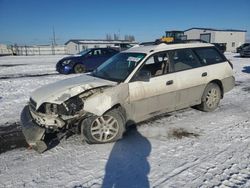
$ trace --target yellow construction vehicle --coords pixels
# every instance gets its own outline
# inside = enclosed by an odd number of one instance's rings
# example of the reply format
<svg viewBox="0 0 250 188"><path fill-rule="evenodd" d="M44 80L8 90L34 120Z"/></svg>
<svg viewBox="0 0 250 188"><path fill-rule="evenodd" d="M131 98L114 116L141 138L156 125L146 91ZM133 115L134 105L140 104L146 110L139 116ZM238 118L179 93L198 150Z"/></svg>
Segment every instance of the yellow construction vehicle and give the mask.
<svg viewBox="0 0 250 188"><path fill-rule="evenodd" d="M157 40L157 41L169 43L174 42L179 42L183 40L186 40L187 39L186 34L185 36L183 31L172 30L174 31L166 31L166 36L164 36L160 39Z"/></svg>

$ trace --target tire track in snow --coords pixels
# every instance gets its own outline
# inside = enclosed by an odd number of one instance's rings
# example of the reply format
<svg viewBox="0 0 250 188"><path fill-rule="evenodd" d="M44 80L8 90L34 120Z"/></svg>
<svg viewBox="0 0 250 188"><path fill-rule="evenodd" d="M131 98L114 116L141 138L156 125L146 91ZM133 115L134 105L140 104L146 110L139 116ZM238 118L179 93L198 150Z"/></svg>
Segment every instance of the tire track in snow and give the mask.
<svg viewBox="0 0 250 188"><path fill-rule="evenodd" d="M234 156L234 152L237 148L231 149L229 145L225 150L217 152L216 154L210 154L205 157L193 160L186 163L174 169L167 174L163 174L159 176L161 177L153 185L154 188L159 187L170 187L175 186L180 187L178 186L191 187L223 187L243 187L250 179L250 165L245 162L239 162L239 156ZM188 175L190 179L188 183L183 178L183 182L186 182L185 185L177 185L178 181L181 182L181 177L187 177ZM244 147L240 149L244 151L248 149L250 145L249 144ZM247 159L243 159L242 161L249 161L250 152ZM224 162L219 160L219 158L225 159Z"/></svg>
<svg viewBox="0 0 250 188"><path fill-rule="evenodd" d="M11 79L26 78L33 77L37 77L50 76L61 75L58 73L45 73L43 74L20 74L10 75L2 76L1 75L0 80Z"/></svg>
<svg viewBox="0 0 250 188"><path fill-rule="evenodd" d="M21 130L21 127L19 123L16 122L11 124L7 123L3 126L0 126L0 154L7 151L15 149L24 147L28 147L28 145Z"/></svg>
<svg viewBox="0 0 250 188"><path fill-rule="evenodd" d="M203 121L207 122L211 121L210 126L206 128L204 135L208 138L207 142L216 142L217 139L220 143L221 142L220 138L209 138L208 134L209 135L213 135L215 132L219 137L225 135L225 141L234 142L239 142L239 145L234 145L233 149L230 145L223 150L217 153L211 152L209 156L185 163L179 167L173 169L172 172L163 173L160 175L157 171L155 178L157 179L153 185L155 187L178 187L182 186L193 187L203 187L216 187L214 186L224 187L228 186L235 187L244 187L250 181L249 178L250 174L249 167L250 169L249 163L245 164L237 163L239 161L250 161L250 139L249 130L250 126L249 122L248 109L242 109L242 106L233 105L230 103L221 106L224 107L215 111L213 115L205 113L199 114ZM242 111L243 114L237 119L237 113L233 116L225 117L224 126L218 125L217 124L222 122L212 122L213 116L220 116L222 117L226 110L230 114L234 114L235 111ZM175 183L185 174L194 178L191 184L177 184ZM240 153L246 153L248 151L247 157L243 160L239 154ZM184 121L188 126L188 122L181 118L178 124ZM233 169L238 166L242 167L237 170ZM195 117L198 115L194 112L193 117ZM210 162L208 166L205 165L209 160ZM189 147L184 144L183 148ZM245 129L246 131L242 133L242 129ZM183 182L187 182L186 178ZM220 174L214 172L221 172ZM236 156L233 155L237 152ZM193 183L197 180L196 184ZM229 171L229 174L225 173ZM195 125L196 121L193 122ZM234 164L232 167L231 163ZM223 178L218 178L222 176ZM235 107L232 109L231 107ZM222 158L223 160L219 159Z"/></svg>
<svg viewBox="0 0 250 188"><path fill-rule="evenodd" d="M214 153L212 150L207 154L201 158L190 161L173 169L172 172L164 173L164 171L161 175L157 174L158 177L162 177L154 183L153 187L169 187L174 186L181 187L179 186L194 187L244 187L250 180L250 163L249 165L250 157L250 136L246 134L244 136L236 133L234 139L238 144L229 145L225 148L224 146L222 151ZM236 128L240 126L240 128L245 127L247 132L249 127L248 121L244 121L237 123ZM186 182L185 185L180 183L182 179L180 178L184 178L182 182ZM223 128L219 130L223 133ZM187 176L188 180L189 183L187 183ZM185 148L187 146L182 146ZM176 183L179 182L179 184Z"/></svg>
<svg viewBox="0 0 250 188"><path fill-rule="evenodd" d="M164 178L160 178L159 180L155 182L153 187L156 188L156 187L160 187L169 180L182 173L187 171L187 170L197 166L208 159L210 159L210 158L218 155L226 151L226 148L225 150L217 152L216 154L208 155L205 157L199 159L197 158L191 162L190 161L186 163L181 165L178 167L174 169L170 173L166 174L162 174ZM167 175L167 179L166 177Z"/></svg>

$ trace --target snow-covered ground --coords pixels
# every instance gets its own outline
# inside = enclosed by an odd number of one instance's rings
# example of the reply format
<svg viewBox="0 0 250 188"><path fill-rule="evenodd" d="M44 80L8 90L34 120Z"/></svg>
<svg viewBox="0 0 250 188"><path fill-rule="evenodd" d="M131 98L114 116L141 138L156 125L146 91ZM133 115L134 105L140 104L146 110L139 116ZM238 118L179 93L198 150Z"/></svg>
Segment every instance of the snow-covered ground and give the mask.
<svg viewBox="0 0 250 188"><path fill-rule="evenodd" d="M141 124L127 133L122 140L114 143L99 145L82 144L80 136L75 135L68 138L52 149L42 154L26 148L16 149L0 154L0 187L112 187L125 188L140 187L144 188L151 187L250 187L250 58L239 58L237 54L227 53L226 56L233 62L236 80L236 87L230 92L225 95L217 111L206 113L190 108L169 114ZM0 57L0 76L6 79L0 79L0 127L19 121L19 115L22 108L28 100L31 91L45 84L77 75L57 75L54 69L56 61L62 57ZM18 66L1 66L7 64L27 64ZM42 75L38 77L27 77L27 75L38 75Z"/></svg>
<svg viewBox="0 0 250 188"><path fill-rule="evenodd" d="M0 118L0 126L4 126L6 122L14 122L19 121L19 116L22 109L25 104L28 100L31 92L37 88L50 83L67 78L72 77L77 75L61 75L56 72L55 68L56 62L64 56L18 56L10 57L12 56L6 57L0 57Z"/></svg>

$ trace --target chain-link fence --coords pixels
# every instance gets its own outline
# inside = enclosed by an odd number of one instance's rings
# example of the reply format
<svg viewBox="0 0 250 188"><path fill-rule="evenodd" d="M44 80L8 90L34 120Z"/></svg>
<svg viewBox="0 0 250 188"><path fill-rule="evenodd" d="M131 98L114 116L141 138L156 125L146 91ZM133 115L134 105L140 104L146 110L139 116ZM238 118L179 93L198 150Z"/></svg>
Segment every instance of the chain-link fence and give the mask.
<svg viewBox="0 0 250 188"><path fill-rule="evenodd" d="M28 45L22 46L16 45L13 45L9 46L7 47L9 48L13 55L22 55L26 56L39 55L61 55L66 54L66 46L62 45L55 45L57 46L51 45L45 45L27 46Z"/></svg>

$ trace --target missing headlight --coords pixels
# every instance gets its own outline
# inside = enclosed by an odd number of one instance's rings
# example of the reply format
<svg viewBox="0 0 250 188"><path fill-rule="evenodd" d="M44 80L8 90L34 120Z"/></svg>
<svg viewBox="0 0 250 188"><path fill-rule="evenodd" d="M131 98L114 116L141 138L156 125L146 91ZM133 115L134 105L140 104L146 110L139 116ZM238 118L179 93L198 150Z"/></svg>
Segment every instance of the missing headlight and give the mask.
<svg viewBox="0 0 250 188"><path fill-rule="evenodd" d="M58 106L58 113L64 115L75 115L78 111L82 110L84 105L83 101L79 98L78 97L74 97L72 98L71 98L62 104Z"/></svg>
<svg viewBox="0 0 250 188"><path fill-rule="evenodd" d="M54 115L58 113L58 108L57 110L58 106L57 104L46 103L45 106L45 110L46 114L53 114Z"/></svg>
<svg viewBox="0 0 250 188"><path fill-rule="evenodd" d="M74 115L78 112L82 110L84 106L84 104L83 100L78 97L74 97L67 100L67 101L61 104L45 103L42 105L41 106L38 111L41 113L52 115Z"/></svg>

